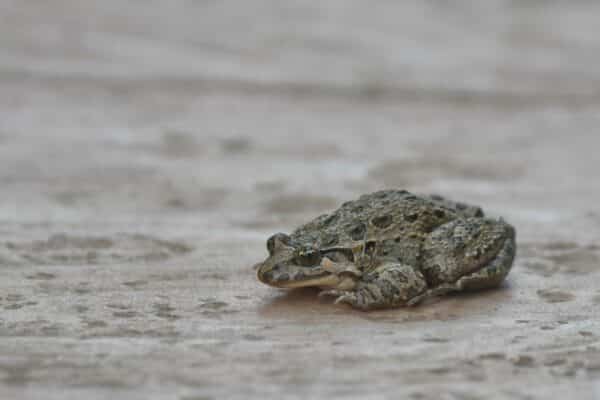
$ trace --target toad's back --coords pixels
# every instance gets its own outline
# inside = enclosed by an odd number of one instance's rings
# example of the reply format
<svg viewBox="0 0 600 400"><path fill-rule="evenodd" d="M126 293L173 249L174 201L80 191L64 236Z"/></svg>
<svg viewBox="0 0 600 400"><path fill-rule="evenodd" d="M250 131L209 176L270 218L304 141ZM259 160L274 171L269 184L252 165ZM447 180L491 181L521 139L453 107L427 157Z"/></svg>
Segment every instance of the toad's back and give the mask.
<svg viewBox="0 0 600 400"><path fill-rule="evenodd" d="M361 196L358 200L345 203L338 209L331 213L322 215L310 222L298 228L291 236L293 242L317 247L322 249L337 247L351 247L357 243L367 240L378 241L394 237L408 237L418 238L447 222L462 216L483 216L481 209L460 203L448 201L438 196L418 196L403 190L385 190Z"/></svg>

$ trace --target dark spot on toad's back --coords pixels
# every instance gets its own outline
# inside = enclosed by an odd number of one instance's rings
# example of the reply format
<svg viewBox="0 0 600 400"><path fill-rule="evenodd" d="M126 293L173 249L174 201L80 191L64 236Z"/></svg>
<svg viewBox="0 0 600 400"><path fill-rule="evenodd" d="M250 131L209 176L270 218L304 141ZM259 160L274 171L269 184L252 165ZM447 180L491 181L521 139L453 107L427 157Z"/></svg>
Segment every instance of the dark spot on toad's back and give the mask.
<svg viewBox="0 0 600 400"><path fill-rule="evenodd" d="M328 215L323 221L323 226L327 227L333 224L339 219L339 215L337 214L330 214L332 215Z"/></svg>
<svg viewBox="0 0 600 400"><path fill-rule="evenodd" d="M333 233L328 233L323 236L322 243L323 246L327 246L327 247L336 245L337 244L339 239L337 235Z"/></svg>
<svg viewBox="0 0 600 400"><path fill-rule="evenodd" d="M440 209L436 209L434 212L435 217L442 219L446 217L446 213L442 210Z"/></svg>
<svg viewBox="0 0 600 400"><path fill-rule="evenodd" d="M365 225L361 223L358 224L352 227L348 233L351 238L356 241L364 239L365 235L366 229Z"/></svg>
<svg viewBox="0 0 600 400"><path fill-rule="evenodd" d="M383 215L385 216L380 216L376 217L372 220L372 224L378 228L382 228L380 229L386 228L391 225L391 224L393 220L392 216L388 215Z"/></svg>
<svg viewBox="0 0 600 400"><path fill-rule="evenodd" d="M404 219L409 222L413 222L417 220L418 218L418 214L416 213L412 213L407 215L406 216L405 214Z"/></svg>

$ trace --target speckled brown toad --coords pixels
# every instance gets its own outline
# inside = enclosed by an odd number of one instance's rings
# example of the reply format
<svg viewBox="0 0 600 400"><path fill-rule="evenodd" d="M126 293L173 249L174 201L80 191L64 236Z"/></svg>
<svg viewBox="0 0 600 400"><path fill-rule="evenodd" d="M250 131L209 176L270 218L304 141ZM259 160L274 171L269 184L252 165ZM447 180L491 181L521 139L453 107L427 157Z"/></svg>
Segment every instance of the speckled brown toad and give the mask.
<svg viewBox="0 0 600 400"><path fill-rule="evenodd" d="M385 190L361 196L358 200L345 203L334 212L322 215L295 230L291 235L277 233L267 240L268 258L258 266L258 279L268 285L281 288L317 287L322 289L320 295L337 296L336 303L344 302L362 310L413 305L428 297L455 291L489 288L499 285L510 271L516 250L514 228L503 220L486 218L481 208L448 200L438 196L418 196L403 190Z"/></svg>

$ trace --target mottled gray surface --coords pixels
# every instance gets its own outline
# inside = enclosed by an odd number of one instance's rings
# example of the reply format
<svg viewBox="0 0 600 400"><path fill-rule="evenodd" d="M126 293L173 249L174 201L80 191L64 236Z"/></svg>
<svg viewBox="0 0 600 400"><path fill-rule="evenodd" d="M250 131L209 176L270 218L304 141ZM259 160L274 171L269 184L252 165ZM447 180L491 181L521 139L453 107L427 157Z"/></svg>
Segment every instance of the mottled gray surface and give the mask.
<svg viewBox="0 0 600 400"><path fill-rule="evenodd" d="M600 188L598 184L600 135L599 3L591 1L381 2L178 1L162 2L0 0L0 310L0 397L19 399L78 399L347 398L475 399L484 398L600 398L600 289ZM491 215L504 215L518 230L519 255L505 287L491 292L452 296L422 307L365 313L318 301L313 290L285 293L258 283L251 266L266 256L264 242L271 232L287 231L350 198L385 187L400 187L416 192L437 193L483 206Z"/></svg>

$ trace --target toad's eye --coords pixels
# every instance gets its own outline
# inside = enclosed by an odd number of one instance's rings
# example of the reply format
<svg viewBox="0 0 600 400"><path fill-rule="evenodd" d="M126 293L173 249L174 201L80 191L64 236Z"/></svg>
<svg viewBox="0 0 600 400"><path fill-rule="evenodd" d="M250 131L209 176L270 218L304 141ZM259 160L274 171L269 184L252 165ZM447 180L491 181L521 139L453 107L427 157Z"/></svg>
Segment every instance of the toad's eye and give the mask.
<svg viewBox="0 0 600 400"><path fill-rule="evenodd" d="M321 255L318 249L308 249L306 250L302 250L298 252L295 258L295 262L299 265L307 267L315 266L319 264L321 260Z"/></svg>

